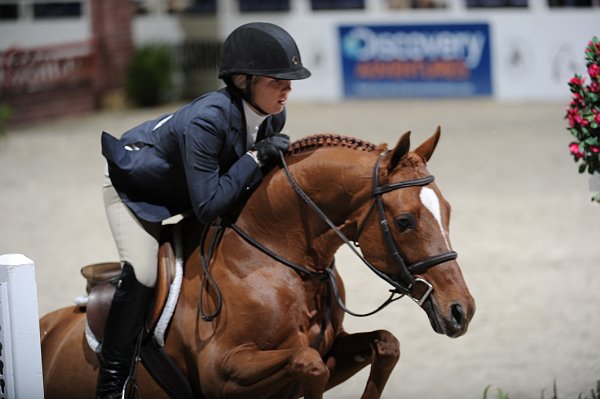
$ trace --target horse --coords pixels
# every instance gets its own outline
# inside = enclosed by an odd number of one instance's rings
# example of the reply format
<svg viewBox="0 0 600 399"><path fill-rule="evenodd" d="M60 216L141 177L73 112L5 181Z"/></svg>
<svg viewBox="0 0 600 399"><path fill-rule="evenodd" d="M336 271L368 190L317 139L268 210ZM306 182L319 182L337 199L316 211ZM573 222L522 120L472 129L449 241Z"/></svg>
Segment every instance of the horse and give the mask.
<svg viewBox="0 0 600 399"><path fill-rule="evenodd" d="M414 150L410 151L410 131L402 135L392 150L385 143L377 146L359 139L331 134L314 135L295 142L282 160L284 167L274 168L250 195L237 215L213 242L210 259L206 263L205 245L199 244L196 224L184 230L185 244L185 266L180 296L166 336L164 350L188 382L195 398L322 398L325 391L342 383L370 364L370 372L361 398L379 399L400 355L398 341L390 331L380 330L350 334L343 328L345 294L343 283L334 261L336 252L342 244L351 245L358 258L380 277L392 285L396 297L387 301L385 306L402 296L411 298L424 309L434 332L457 338L465 333L475 311L475 302L467 287L448 236L450 207L427 169L427 164L439 140L439 126L435 133ZM75 306L57 310L43 317L40 322L45 397L62 399L94 397L98 368L97 357L85 339L86 313ZM138 367L137 380L142 397L161 398L169 397L142 366Z"/></svg>

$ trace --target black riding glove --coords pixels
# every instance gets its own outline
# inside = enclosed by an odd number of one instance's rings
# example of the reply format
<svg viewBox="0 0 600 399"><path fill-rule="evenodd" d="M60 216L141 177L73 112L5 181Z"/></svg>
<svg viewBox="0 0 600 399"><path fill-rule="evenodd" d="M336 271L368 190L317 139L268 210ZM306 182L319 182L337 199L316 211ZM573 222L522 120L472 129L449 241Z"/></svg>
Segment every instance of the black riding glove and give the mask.
<svg viewBox="0 0 600 399"><path fill-rule="evenodd" d="M265 164L279 159L279 150L285 154L287 152L289 144L289 136L282 134L276 134L276 135L268 137L254 144L254 148L255 148L257 152L257 156L260 161Z"/></svg>

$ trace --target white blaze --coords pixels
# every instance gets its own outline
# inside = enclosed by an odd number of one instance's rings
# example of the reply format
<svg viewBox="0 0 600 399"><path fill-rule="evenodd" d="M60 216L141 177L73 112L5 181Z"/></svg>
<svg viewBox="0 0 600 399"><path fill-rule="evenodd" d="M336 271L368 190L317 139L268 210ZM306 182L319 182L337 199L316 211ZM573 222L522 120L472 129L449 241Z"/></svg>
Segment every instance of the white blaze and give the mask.
<svg viewBox="0 0 600 399"><path fill-rule="evenodd" d="M450 246L447 233L443 227L441 213L441 209L439 199L435 191L429 188L425 187L421 189L420 195L420 199L423 204L428 211L432 214L438 223L448 249L450 251Z"/></svg>

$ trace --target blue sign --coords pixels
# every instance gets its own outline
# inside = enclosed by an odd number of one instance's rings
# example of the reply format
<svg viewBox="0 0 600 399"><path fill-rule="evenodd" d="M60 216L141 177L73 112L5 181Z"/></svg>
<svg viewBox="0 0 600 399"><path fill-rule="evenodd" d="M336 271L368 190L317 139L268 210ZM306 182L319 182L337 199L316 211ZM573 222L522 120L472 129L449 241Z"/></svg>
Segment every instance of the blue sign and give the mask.
<svg viewBox="0 0 600 399"><path fill-rule="evenodd" d="M453 97L482 96L492 95L490 41L489 25L485 24L430 24L422 25L366 26L359 25L339 27L343 75L344 93L347 97Z"/></svg>

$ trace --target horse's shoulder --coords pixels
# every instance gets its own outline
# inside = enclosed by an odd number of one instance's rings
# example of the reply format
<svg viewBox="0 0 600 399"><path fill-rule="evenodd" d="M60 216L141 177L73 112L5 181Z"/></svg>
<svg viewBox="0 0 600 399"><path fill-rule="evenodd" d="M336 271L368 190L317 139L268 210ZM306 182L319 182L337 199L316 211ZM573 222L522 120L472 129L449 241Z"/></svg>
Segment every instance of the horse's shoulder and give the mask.
<svg viewBox="0 0 600 399"><path fill-rule="evenodd" d="M40 320L40 333L42 342L47 339L57 334L61 337L67 331L69 331L85 322L85 313L77 306L71 306L56 310L45 315Z"/></svg>

